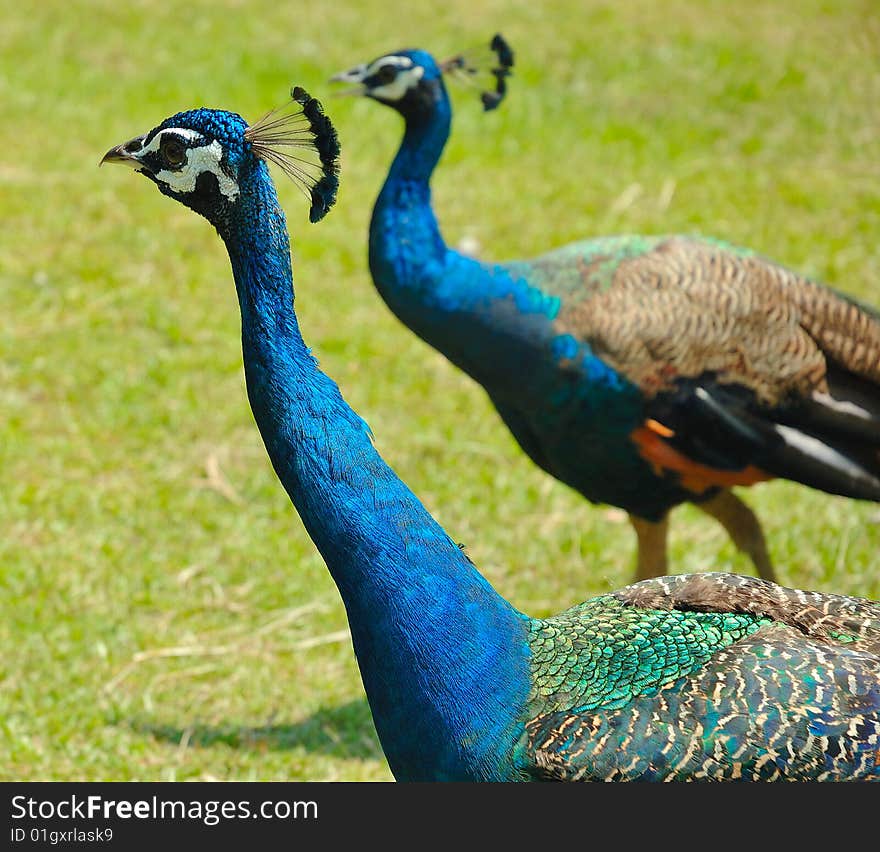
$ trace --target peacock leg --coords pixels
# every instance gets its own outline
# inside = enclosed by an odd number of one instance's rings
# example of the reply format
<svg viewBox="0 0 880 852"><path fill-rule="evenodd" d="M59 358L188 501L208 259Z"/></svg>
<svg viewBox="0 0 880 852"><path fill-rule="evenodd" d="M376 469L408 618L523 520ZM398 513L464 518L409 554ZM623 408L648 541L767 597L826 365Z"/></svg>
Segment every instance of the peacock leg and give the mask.
<svg viewBox="0 0 880 852"><path fill-rule="evenodd" d="M637 537L637 558L636 581L667 575L667 549L668 513L660 522L652 522L631 514L629 518Z"/></svg>
<svg viewBox="0 0 880 852"><path fill-rule="evenodd" d="M760 577L770 581L776 582L774 569L768 552L764 535L758 518L748 506L730 490L723 490L709 500L696 504L700 509L715 519L724 527L739 550L745 553L751 558Z"/></svg>

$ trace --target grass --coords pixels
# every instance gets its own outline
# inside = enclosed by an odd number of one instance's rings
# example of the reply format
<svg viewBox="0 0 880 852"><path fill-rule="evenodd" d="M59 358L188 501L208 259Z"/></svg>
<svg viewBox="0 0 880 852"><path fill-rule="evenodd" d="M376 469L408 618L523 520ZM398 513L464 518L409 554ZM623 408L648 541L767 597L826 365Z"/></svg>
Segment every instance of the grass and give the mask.
<svg viewBox="0 0 880 852"><path fill-rule="evenodd" d="M381 452L507 598L532 615L545 615L631 580L633 540L620 511L588 504L525 461L477 387L395 321L372 288L365 260L368 216L400 136L400 119L371 102L330 98L329 74L398 47L423 46L441 57L503 32L517 52L516 75L503 108L484 116L471 91L454 90L455 131L434 180L435 202L448 242L476 241L487 258L529 256L588 234L698 232L741 243L875 304L880 303L880 66L880 14L871 0L669 0L510 2L452 0L397 9L378 2L72 2L7 5L0 15L0 98L6 119L0 127L0 642L0 777L4 780L389 779L347 638L344 610L328 574L268 464L243 389L237 307L225 252L210 226L124 170L95 168L103 152L184 107L229 107L252 119L283 100L292 81L323 99L345 148L340 202L324 224L309 226L305 202L290 183L278 183L293 235L299 312L304 334L355 409L372 425ZM790 585L880 598L880 510L777 481L744 492L763 520L782 582ZM717 527L688 506L675 511L671 555L676 572L716 569L751 572Z"/></svg>

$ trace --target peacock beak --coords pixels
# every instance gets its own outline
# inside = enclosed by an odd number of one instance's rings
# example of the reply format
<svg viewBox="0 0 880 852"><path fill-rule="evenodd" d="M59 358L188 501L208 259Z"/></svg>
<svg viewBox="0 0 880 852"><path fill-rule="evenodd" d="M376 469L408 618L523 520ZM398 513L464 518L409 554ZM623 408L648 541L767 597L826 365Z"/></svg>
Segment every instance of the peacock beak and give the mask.
<svg viewBox="0 0 880 852"><path fill-rule="evenodd" d="M366 87L363 82L367 73L367 68L366 64L362 64L348 70L340 72L329 78L329 82L334 83L348 83L355 84L352 88L334 93L339 96L356 95L364 95L366 92Z"/></svg>
<svg viewBox="0 0 880 852"><path fill-rule="evenodd" d="M99 164L99 167L105 163L115 163L129 166L137 169L143 166L142 162L138 159L138 155L142 149L145 135L142 135L112 148L104 155Z"/></svg>

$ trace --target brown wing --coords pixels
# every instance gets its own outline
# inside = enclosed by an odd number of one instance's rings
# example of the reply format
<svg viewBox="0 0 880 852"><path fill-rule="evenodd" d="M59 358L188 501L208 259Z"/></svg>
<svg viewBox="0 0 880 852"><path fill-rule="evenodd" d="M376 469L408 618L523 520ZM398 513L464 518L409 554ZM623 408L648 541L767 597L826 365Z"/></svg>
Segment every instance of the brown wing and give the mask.
<svg viewBox="0 0 880 852"><path fill-rule="evenodd" d="M748 470L747 482L781 475L831 492L880 501L880 319L876 313L831 290L761 258L709 242L675 237L660 241L640 253L618 259L609 277L607 257L594 257L580 269L589 298L564 304L555 323L558 331L588 342L595 353L640 389L645 397L646 422L655 429L635 437L641 453L659 467L685 473L687 463L705 470Z"/></svg>
<svg viewBox="0 0 880 852"><path fill-rule="evenodd" d="M880 389L880 322L876 316L829 289L756 256L736 253L727 248L687 238L669 238L644 253L619 260L608 287L588 300L562 307L557 320L558 330L589 341L595 353L642 389L647 396L674 389L676 378L695 378L710 372L722 383L748 387L764 405L775 406L793 395L808 396L816 392L828 392L827 365L829 360ZM588 280L595 266L598 274L606 258L584 266L581 275Z"/></svg>

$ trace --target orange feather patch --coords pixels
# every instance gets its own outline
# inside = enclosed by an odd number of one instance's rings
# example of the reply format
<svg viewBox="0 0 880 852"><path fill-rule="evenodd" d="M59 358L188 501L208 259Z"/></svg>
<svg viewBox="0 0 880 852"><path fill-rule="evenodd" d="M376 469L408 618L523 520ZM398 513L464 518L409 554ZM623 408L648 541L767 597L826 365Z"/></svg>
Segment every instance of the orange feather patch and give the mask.
<svg viewBox="0 0 880 852"><path fill-rule="evenodd" d="M742 469L733 471L712 468L690 460L667 443L665 439L675 435L672 430L657 421L648 419L644 425L634 430L630 436L638 449L640 456L650 463L656 474L660 476L667 472L674 472L680 475L681 486L699 495L712 487L730 487L738 485L748 485L775 478L751 464Z"/></svg>

